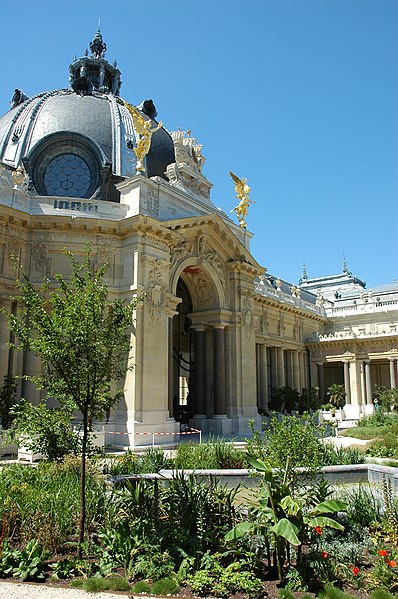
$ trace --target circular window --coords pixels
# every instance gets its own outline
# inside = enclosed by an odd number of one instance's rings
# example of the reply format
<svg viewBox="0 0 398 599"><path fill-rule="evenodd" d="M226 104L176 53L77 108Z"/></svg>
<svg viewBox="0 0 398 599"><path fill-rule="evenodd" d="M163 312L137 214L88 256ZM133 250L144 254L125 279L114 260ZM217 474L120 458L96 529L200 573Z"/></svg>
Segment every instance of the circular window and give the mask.
<svg viewBox="0 0 398 599"><path fill-rule="evenodd" d="M50 161L45 170L43 180L46 191L49 196L72 197L86 198L91 185L91 172L89 167L85 160L78 155L69 153L71 154L62 154L55 157Z"/></svg>

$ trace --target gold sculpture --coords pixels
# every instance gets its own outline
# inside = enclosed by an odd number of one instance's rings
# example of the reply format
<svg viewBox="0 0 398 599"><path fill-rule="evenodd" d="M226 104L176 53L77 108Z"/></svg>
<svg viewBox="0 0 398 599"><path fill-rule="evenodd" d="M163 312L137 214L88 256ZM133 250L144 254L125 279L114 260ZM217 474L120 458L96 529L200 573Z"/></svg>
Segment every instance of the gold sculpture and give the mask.
<svg viewBox="0 0 398 599"><path fill-rule="evenodd" d="M246 183L247 179L243 178L241 179L235 175L231 170L230 175L234 183L235 187L236 196L239 201L239 203L231 212L235 211L237 215L239 222L240 227L246 229L246 225L245 218L248 213L249 203L255 203L254 201L250 200L249 196L250 188Z"/></svg>
<svg viewBox="0 0 398 599"><path fill-rule="evenodd" d="M20 186L25 181L26 177L26 173L24 167L21 165L19 165L16 170L12 171L12 177L15 184L15 186Z"/></svg>
<svg viewBox="0 0 398 599"><path fill-rule="evenodd" d="M162 121L155 128L151 129L151 119L146 120L138 110L138 109L124 101L124 104L132 117L135 130L139 135L137 145L134 149L137 159L136 171L144 173L145 172L144 161L145 156L147 155L150 149L152 135L162 127Z"/></svg>

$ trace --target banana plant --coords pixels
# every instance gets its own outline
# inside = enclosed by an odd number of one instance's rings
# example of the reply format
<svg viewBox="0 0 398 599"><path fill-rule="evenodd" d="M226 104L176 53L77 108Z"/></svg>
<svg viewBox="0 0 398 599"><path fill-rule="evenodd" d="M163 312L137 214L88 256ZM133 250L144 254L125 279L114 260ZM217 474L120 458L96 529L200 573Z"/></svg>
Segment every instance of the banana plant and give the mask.
<svg viewBox="0 0 398 599"><path fill-rule="evenodd" d="M253 520L241 522L225 535L225 540L231 541L247 534L260 534L264 536L267 544L268 560L271 565L271 555L269 541L270 534L273 541L274 563L277 567L279 580L283 581L283 565L287 561L290 546L297 548L299 559L301 546L306 535L311 528L321 533L324 526L344 531L344 526L329 516L340 511L344 511L347 507L347 503L337 500L326 500L312 507L305 496L297 498L293 497L291 489L288 484L289 458L286 464L283 476L269 468L262 460L248 458L249 462L254 469L262 475L264 484L260 491L257 504L252 509Z"/></svg>

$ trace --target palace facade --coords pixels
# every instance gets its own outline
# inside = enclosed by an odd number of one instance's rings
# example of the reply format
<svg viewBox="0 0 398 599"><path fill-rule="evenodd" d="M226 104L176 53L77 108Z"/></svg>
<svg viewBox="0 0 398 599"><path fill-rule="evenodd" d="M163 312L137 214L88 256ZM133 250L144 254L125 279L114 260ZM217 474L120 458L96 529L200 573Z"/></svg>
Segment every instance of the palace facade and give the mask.
<svg viewBox="0 0 398 599"><path fill-rule="evenodd" d="M211 183L206 179L200 144L186 131L167 132L162 126L153 133L143 172L137 172L136 148L140 137L131 115L120 95L121 77L118 67L105 59L106 48L99 30L90 45L91 53L75 59L69 68L69 87L28 97L16 89L10 110L0 120L0 303L10 311L18 308L10 299L14 294L16 275L13 257L17 257L34 283L69 271L64 249L83 255L85 242L91 242L99 262L109 262L108 281L111 296L129 299L144 292L144 301L139 305L131 334L134 369L126 374L124 401L111 413L105 429L109 432L175 432L181 418L205 432L236 436L248 433L248 419L261 420L259 413L267 410L272 388L287 386L300 390L317 385L326 402L326 388L333 382L345 383L348 418L372 411L376 386L397 387L398 333L398 282L367 291L363 282L351 275L345 263L339 275L310 280L305 272L298 286L266 273L250 252L251 234L238 226L211 201ZM33 354L10 351L6 318L0 317L0 376L40 373L40 362ZM37 404L41 397L30 382L20 381L18 394ZM142 117L158 126L156 109L151 99L137 107ZM121 435L116 443L128 443L128 435Z"/></svg>

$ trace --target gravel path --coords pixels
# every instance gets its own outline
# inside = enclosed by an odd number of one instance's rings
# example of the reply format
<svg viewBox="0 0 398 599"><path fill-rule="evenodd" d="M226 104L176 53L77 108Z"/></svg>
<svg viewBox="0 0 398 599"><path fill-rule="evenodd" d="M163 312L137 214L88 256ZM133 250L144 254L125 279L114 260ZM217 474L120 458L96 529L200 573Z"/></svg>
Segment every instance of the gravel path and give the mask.
<svg viewBox="0 0 398 599"><path fill-rule="evenodd" d="M100 599L120 599L134 596L130 593L109 593L105 592L95 593L88 593L84 590L71 588L63 588L51 586L46 586L42 584L5 582L0 582L0 599L90 599L90 597L96 597Z"/></svg>

